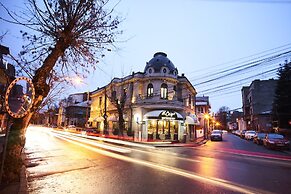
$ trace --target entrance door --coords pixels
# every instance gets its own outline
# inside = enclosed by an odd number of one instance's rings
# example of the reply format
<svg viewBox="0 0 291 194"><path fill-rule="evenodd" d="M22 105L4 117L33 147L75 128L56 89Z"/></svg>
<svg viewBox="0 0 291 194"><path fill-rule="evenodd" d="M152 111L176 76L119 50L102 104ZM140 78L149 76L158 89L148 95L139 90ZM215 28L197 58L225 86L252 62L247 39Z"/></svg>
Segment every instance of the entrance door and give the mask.
<svg viewBox="0 0 291 194"><path fill-rule="evenodd" d="M170 140L178 140L178 121L172 120L159 120L158 122L157 135L157 139L160 139L165 140L163 139Z"/></svg>

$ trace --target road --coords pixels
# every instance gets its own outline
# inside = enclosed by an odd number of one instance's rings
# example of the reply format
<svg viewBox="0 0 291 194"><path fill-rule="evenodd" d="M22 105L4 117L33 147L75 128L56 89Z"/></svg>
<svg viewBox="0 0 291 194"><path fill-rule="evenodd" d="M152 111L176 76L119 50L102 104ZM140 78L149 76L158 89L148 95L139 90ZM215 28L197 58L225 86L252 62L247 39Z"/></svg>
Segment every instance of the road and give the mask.
<svg viewBox="0 0 291 194"><path fill-rule="evenodd" d="M291 193L290 183L291 171L291 158L289 153L267 150L230 134L225 134L223 142L207 142L204 146L196 147L174 147L160 148L150 147L144 148L133 146L122 146L68 135L53 133L47 128L30 127L27 132L27 139L25 148L28 166L27 170L28 178L29 193ZM261 151L259 156L252 154Z"/></svg>

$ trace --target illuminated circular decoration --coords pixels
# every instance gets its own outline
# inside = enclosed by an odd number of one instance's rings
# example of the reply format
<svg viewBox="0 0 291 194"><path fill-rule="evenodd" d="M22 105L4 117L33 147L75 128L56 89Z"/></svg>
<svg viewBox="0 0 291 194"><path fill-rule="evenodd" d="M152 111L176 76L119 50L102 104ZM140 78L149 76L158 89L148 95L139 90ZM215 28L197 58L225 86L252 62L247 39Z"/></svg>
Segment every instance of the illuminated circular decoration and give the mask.
<svg viewBox="0 0 291 194"><path fill-rule="evenodd" d="M24 77L19 77L12 81L12 82L7 89L5 97L5 105L6 109L9 114L10 115L15 118L21 118L25 116L30 110L33 104L33 103L35 96L35 90L32 82L31 79Z"/></svg>

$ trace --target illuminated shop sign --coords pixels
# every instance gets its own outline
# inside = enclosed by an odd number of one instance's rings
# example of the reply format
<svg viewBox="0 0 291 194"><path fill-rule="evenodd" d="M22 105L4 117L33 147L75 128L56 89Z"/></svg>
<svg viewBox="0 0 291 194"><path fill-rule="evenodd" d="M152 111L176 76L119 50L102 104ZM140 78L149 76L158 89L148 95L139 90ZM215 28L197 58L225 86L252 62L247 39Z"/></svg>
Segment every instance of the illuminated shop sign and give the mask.
<svg viewBox="0 0 291 194"><path fill-rule="evenodd" d="M177 114L175 112L167 110L163 111L162 111L159 116L159 118L167 120L176 120L177 118Z"/></svg>

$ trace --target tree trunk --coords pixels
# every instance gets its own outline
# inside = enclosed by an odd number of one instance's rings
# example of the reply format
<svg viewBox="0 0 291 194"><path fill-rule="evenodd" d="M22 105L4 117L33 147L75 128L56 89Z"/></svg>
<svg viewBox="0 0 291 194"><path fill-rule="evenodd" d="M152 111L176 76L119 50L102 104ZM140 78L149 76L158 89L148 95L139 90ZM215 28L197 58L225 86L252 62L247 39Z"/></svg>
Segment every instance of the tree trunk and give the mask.
<svg viewBox="0 0 291 194"><path fill-rule="evenodd" d="M24 117L19 119L13 119L8 138L8 142L4 164L3 178L3 182L7 183L12 182L19 181L19 177L21 168L23 164L21 153L24 147L25 143L25 138L26 130L29 124L30 120L34 113L38 108L41 104L44 98L48 95L50 88L46 81L49 76L59 57L63 55L64 52L67 47L65 43L60 39L56 44L55 48L52 51L44 61L42 67L37 70L32 80L35 88L35 99L32 108L28 114Z"/></svg>
<svg viewBox="0 0 291 194"><path fill-rule="evenodd" d="M32 113L28 113L24 118L18 119L12 119L11 123L12 124L7 126L7 130L9 130L8 136L8 140L6 149L6 153L4 156L4 166L2 178L2 182L7 183L14 182L18 182L20 177L20 170L23 164L23 163L21 155L22 154L22 150L25 144L25 136L26 128L28 128L23 126L27 126L32 115Z"/></svg>

